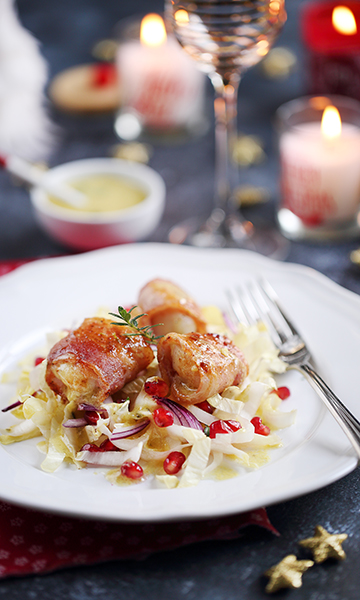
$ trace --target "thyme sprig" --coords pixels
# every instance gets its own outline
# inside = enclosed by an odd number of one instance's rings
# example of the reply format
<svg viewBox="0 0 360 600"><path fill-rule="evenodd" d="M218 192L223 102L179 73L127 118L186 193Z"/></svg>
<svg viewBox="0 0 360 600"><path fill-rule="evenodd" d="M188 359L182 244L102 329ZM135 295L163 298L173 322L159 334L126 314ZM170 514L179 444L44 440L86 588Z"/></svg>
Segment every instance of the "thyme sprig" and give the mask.
<svg viewBox="0 0 360 600"><path fill-rule="evenodd" d="M163 324L161 323L151 326L150 325L141 327L139 326L138 322L140 318L146 316L146 313L143 313L132 318L131 312L138 307L134 306L129 310L127 310L121 306L118 307L118 313L108 313L112 316L120 320L120 322L112 322L111 325L126 326L131 327L135 332L126 334L128 336L142 336L147 342L154 343L163 336L155 336L152 330L152 328Z"/></svg>

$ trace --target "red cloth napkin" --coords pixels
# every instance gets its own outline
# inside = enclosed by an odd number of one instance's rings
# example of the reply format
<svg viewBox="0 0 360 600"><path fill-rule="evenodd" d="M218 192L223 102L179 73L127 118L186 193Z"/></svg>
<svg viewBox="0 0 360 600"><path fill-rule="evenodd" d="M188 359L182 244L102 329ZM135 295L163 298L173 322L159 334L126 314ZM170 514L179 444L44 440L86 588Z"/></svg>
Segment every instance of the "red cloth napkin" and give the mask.
<svg viewBox="0 0 360 600"><path fill-rule="evenodd" d="M240 536L240 530L249 525L260 525L278 536L277 531L271 524L264 508L228 517L210 519L202 521L165 522L155 523L122 523L85 520L35 511L0 502L0 577L38 573L43 573L70 566L94 564L108 560L131 559L141 559L153 553L173 549L200 541L232 539Z"/></svg>
<svg viewBox="0 0 360 600"><path fill-rule="evenodd" d="M108 560L133 559L144 558L152 553L173 549L200 541L232 539L241 536L241 529L249 525L259 525L276 535L280 535L269 521L265 508L231 516L197 521L166 522L154 523L125 523L98 521L61 516L28 509L0 501L0 577L44 573L69 566L94 564ZM0 263L0 275L4 275L29 261L9 261Z"/></svg>
<svg viewBox="0 0 360 600"><path fill-rule="evenodd" d="M0 276L4 275L27 263L32 262L33 259L29 259L27 260L20 260L4 261L0 262Z"/></svg>

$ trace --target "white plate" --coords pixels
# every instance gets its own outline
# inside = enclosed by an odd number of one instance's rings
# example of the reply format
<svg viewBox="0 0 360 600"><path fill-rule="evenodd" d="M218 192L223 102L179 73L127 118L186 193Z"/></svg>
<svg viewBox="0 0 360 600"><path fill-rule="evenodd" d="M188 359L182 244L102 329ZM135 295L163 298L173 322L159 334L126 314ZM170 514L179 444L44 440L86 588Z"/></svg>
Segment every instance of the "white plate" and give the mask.
<svg viewBox="0 0 360 600"><path fill-rule="evenodd" d="M170 278L190 292L200 304L214 303L226 308L225 289L259 274L265 275L276 289L288 311L308 341L323 374L335 391L356 415L360 417L358 386L360 357L360 297L343 289L315 271L301 266L278 263L249 252L234 250L205 250L157 244L142 244L111 248L77 256L43 260L25 266L0 279L0 329L1 335L0 374L14 368L22 356L41 343L44 333L63 326L69 326L105 305L113 309L120 304L126 305L136 300L140 286L154 277ZM296 424L280 433L284 443L283 448L272 451L272 461L260 469L223 481L205 480L196 487L178 490L156 489L148 482L126 487L111 486L99 471L64 466L52 475L40 471L41 457L36 449L37 439L0 447L0 495L2 499L30 507L79 516L115 520L146 521L208 517L232 514L281 501L318 489L342 477L355 468L356 462L347 439L306 382L297 373L293 372L280 377L280 384L291 387L291 398L284 402L284 409L298 408ZM9 385L0 385L0 406L6 406L13 391ZM10 419L9 413L0 413L0 428Z"/></svg>

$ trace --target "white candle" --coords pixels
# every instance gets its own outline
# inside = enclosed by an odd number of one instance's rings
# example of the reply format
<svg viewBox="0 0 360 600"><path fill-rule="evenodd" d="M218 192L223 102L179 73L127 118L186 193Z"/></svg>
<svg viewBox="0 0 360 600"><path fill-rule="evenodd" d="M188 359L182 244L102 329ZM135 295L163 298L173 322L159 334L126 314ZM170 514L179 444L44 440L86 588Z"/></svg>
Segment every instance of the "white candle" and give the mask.
<svg viewBox="0 0 360 600"><path fill-rule="evenodd" d="M163 22L159 15L149 15L143 20L141 31L142 39L129 41L120 45L117 56L117 62L122 90L123 104L137 113L145 127L161 129L187 126L197 122L203 109L204 85L204 75L198 70L173 37L167 36Z"/></svg>
<svg viewBox="0 0 360 600"><path fill-rule="evenodd" d="M347 123L335 122L330 120L326 124L327 118L331 116L330 112L326 115L324 110L322 129L320 122L302 123L283 134L280 138L282 205L302 220L305 226L315 227L354 219L359 210L360 200L360 127Z"/></svg>

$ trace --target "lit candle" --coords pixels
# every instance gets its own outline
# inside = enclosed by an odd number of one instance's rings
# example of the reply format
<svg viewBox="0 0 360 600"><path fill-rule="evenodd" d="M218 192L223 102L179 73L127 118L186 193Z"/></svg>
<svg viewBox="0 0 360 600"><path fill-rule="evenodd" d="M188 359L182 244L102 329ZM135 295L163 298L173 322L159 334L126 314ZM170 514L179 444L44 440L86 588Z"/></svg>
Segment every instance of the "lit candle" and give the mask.
<svg viewBox="0 0 360 600"><path fill-rule="evenodd" d="M137 115L143 127L150 129L173 129L189 126L197 121L203 109L204 77L202 73L198 71L189 58L181 49L175 38L167 35L164 23L161 17L156 14L149 14L141 21L140 40L131 40L120 44L117 56L117 63L121 80L123 104Z"/></svg>
<svg viewBox="0 0 360 600"><path fill-rule="evenodd" d="M280 149L282 202L279 213L279 221L282 226L296 229L296 224L313 231L313 236L322 231L326 232L329 236L333 233L354 224L360 207L360 127L350 122L342 122L339 112L326 98L320 97L296 102L303 105L303 114L306 121L297 118L295 123L281 134L279 144ZM311 120L310 109L322 115L321 120ZM349 102L358 105L355 101L344 99ZM360 104L358 117L360 122Z"/></svg>
<svg viewBox="0 0 360 600"><path fill-rule="evenodd" d="M324 2L306 3L302 11L302 35L309 54L309 93L314 94L318 93L346 95L360 100L360 2L352 0L346 0L344 4L332 0Z"/></svg>

